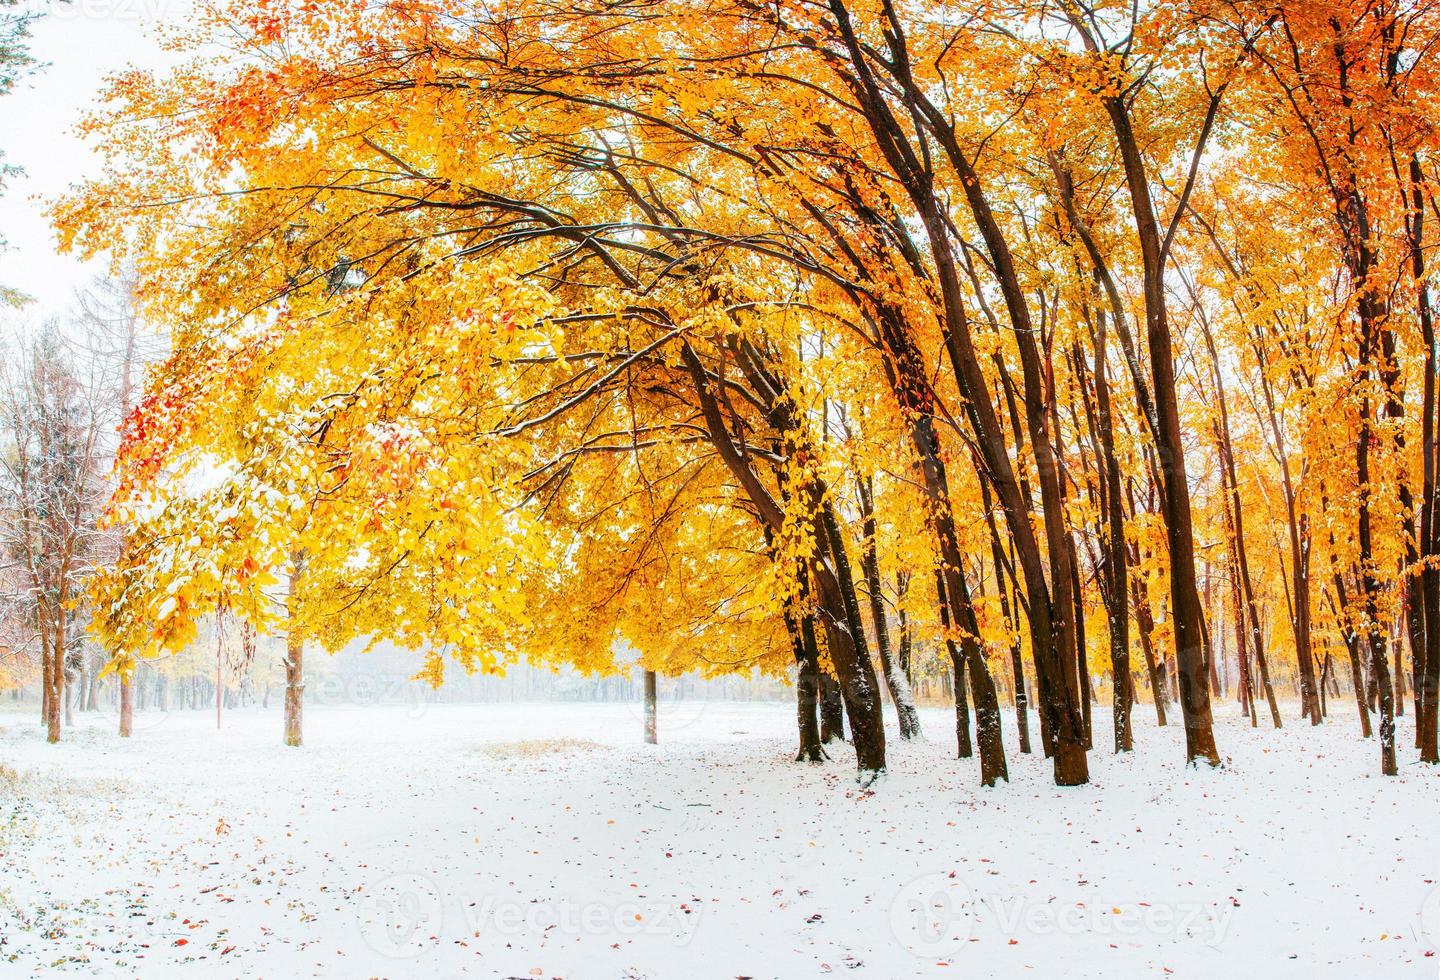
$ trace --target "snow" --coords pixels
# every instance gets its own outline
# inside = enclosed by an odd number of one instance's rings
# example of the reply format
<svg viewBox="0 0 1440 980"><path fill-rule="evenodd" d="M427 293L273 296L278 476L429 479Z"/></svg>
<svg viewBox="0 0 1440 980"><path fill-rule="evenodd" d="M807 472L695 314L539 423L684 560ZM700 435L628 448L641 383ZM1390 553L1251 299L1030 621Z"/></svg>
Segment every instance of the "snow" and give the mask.
<svg viewBox="0 0 1440 980"><path fill-rule="evenodd" d="M212 712L141 713L129 742L113 736L113 716L85 715L59 746L47 746L31 713L0 712L0 795L0 977L49 971L98 976L669 977L1164 976L1440 976L1440 847L1433 825L1440 802L1440 773L1412 762L1391 780L1378 776L1378 747L1361 740L1342 702L1324 728L1251 729L1226 705L1218 721L1223 770L1186 769L1177 726L1158 730L1147 705L1136 709L1136 753L1110 756L1105 707L1097 708L1091 785L1059 790L1041 756L1019 756L1007 713L1011 783L982 790L976 760L953 760L953 715L922 708L927 740L903 745L891 729L890 772L872 794L855 789L849 752L824 765L795 764L792 705L694 700L661 705L659 746L643 746L639 704L307 705L305 749L283 748L279 711L233 710L217 733Z"/></svg>

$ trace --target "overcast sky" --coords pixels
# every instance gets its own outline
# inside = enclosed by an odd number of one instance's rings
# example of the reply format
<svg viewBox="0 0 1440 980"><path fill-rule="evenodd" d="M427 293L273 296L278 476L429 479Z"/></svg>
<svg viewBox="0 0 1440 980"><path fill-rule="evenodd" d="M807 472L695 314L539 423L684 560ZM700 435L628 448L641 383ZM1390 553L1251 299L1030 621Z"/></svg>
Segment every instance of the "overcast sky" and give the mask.
<svg viewBox="0 0 1440 980"><path fill-rule="evenodd" d="M152 68L164 60L154 37L156 25L184 14L187 0L74 0L70 3L45 3L46 15L34 24L32 53L45 64L41 71L0 100L0 147L5 163L23 168L25 173L10 180L8 192L0 200L0 234L10 245L0 256L0 283L23 291L38 300L28 311L31 316L59 313L69 306L75 290L105 271L103 262L84 266L71 257L58 255L49 223L44 214L45 202L97 170L97 159L73 131L84 112L97 105L105 76L133 64ZM42 0L22 0L22 6L40 4Z"/></svg>

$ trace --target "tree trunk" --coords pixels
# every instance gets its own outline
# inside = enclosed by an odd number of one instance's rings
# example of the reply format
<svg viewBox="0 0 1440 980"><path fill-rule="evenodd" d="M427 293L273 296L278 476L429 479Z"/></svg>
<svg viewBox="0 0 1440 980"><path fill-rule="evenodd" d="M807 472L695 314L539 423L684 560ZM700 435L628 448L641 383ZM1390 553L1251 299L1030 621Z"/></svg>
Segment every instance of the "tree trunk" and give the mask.
<svg viewBox="0 0 1440 980"><path fill-rule="evenodd" d="M831 673L822 670L820 676L820 737L822 745L845 741L844 732L845 721L844 714L844 705L839 683Z"/></svg>
<svg viewBox="0 0 1440 980"><path fill-rule="evenodd" d="M1385 630L1379 619L1377 600L1381 587L1373 572L1373 549L1369 503L1366 495L1370 491L1369 454L1371 423L1368 397L1361 396L1359 431L1356 446L1357 482L1362 494L1358 515L1359 559L1365 621L1372 672L1377 689L1382 775L1394 775L1398 773L1395 749L1394 704ZM1369 347L1369 318L1362 312L1361 358L1366 358ZM1362 307L1368 300L1361 298Z"/></svg>
<svg viewBox="0 0 1440 980"><path fill-rule="evenodd" d="M1440 570L1434 566L1440 555L1440 513L1436 513L1440 497L1440 433L1436 433L1440 415L1437 399L1437 345L1424 251L1425 175L1418 155L1410 156L1406 193L1409 207L1405 223L1412 279L1416 287L1416 306L1425 353L1422 380L1421 429L1422 491L1420 506L1419 553L1422 565L1409 614L1419 620L1412 627L1412 664L1417 746L1422 763L1440 763L1440 748L1437 744L1437 697L1440 693ZM1421 643L1413 645L1417 625Z"/></svg>
<svg viewBox="0 0 1440 980"><path fill-rule="evenodd" d="M1357 708L1363 737L1368 739L1373 735L1366 693L1366 688L1360 648L1359 639L1353 630L1347 628L1344 632L1344 640L1349 658Z"/></svg>
<svg viewBox="0 0 1440 980"><path fill-rule="evenodd" d="M1129 654L1128 568L1124 531L1124 517L1119 460L1114 441L1112 412L1108 379L1106 330L1102 314L1094 339L1094 368L1093 373L1098 421L1096 428L1103 460L1104 518L1106 527L1104 572L1105 596L1113 686L1112 705L1115 752L1124 752L1133 750L1131 711L1133 699Z"/></svg>
<svg viewBox="0 0 1440 980"><path fill-rule="evenodd" d="M657 682L656 673L651 670L645 670L643 679L644 687L644 740L646 744L657 744L658 740L657 723Z"/></svg>
<svg viewBox="0 0 1440 980"><path fill-rule="evenodd" d="M867 786L885 770L885 738L878 687L867 648L848 555L831 504L821 503L820 520L833 564L833 577L822 578L822 594L825 600L828 645L839 676L842 697L850 720L851 740L856 750L859 783Z"/></svg>
<svg viewBox="0 0 1440 980"><path fill-rule="evenodd" d="M973 756L973 747L970 730L970 711L968 697L966 691L966 670L964 658L953 641L947 639L946 644L952 664L956 721L957 751L957 758L969 758Z"/></svg>
<svg viewBox="0 0 1440 980"><path fill-rule="evenodd" d="M48 731L51 714L51 700L53 689L52 671L53 659L51 653L51 635L48 630L42 628L40 632L41 678L41 703L40 717L41 727Z"/></svg>
<svg viewBox="0 0 1440 980"><path fill-rule="evenodd" d="M303 637L293 629L287 637L285 666L284 729L284 745L292 747L302 746L303 680ZM217 713L219 701L217 696Z"/></svg>
<svg viewBox="0 0 1440 980"><path fill-rule="evenodd" d="M1321 717L1328 716L1328 706L1326 684L1330 679L1331 657L1327 653L1322 662L1319 680L1319 700Z"/></svg>
<svg viewBox="0 0 1440 980"><path fill-rule="evenodd" d="M94 712L99 710L100 677L100 663L94 663L88 675L87 681L86 712Z"/></svg>
<svg viewBox="0 0 1440 980"><path fill-rule="evenodd" d="M988 488L982 479L980 485L990 534L992 563L995 569L996 587L1005 624L1012 637L1010 645L1010 663L1012 672L1013 698L1020 751L1024 755L1032 752L1029 728L1027 684L1022 655L1019 626L1019 587L1013 573L1013 553L1011 560L1011 573L1007 576L1005 558ZM943 588L943 578L937 570L937 595Z"/></svg>
<svg viewBox="0 0 1440 980"><path fill-rule="evenodd" d="M64 660L65 646L65 617L62 603L56 603L51 650L49 715L47 719L47 741L51 743L59 742L61 735L61 709L65 694Z"/></svg>
<svg viewBox="0 0 1440 980"><path fill-rule="evenodd" d="M1094 699L1091 673L1089 663L1081 585L1078 572L1078 560L1072 551L1071 571L1074 600L1075 628L1074 633L1076 644L1075 657L1080 686L1084 740L1086 750L1093 749L1092 710Z"/></svg>
<svg viewBox="0 0 1440 980"><path fill-rule="evenodd" d="M951 625L948 604L945 597L943 576L937 569L936 576L937 595L939 599L939 612L942 629L945 633L945 645L951 660L953 675L953 689L956 719L957 753L958 758L969 758L974 754L970 731L970 712L966 689L966 675L964 659L950 633Z"/></svg>
<svg viewBox="0 0 1440 980"><path fill-rule="evenodd" d="M912 669L913 637L904 603L908 584L909 572L902 572L897 577L897 620L899 627L899 644L897 654L899 667L913 693L916 683Z"/></svg>
<svg viewBox="0 0 1440 980"><path fill-rule="evenodd" d="M119 717L119 735L126 738L131 737L133 729L134 701L134 680L133 673L136 665L130 664L128 668L121 668L119 672L120 700Z"/></svg>
<svg viewBox="0 0 1440 980"><path fill-rule="evenodd" d="M299 598L297 592L304 570L304 554L296 553L291 555L291 566L287 599L287 613L289 628L286 639L284 713L284 745L291 747L302 747L303 696L304 692L303 674L304 636L299 624ZM219 709L217 680L217 719Z"/></svg>
<svg viewBox="0 0 1440 980"><path fill-rule="evenodd" d="M1158 662L1152 639L1154 621L1144 592L1138 580L1132 580L1131 589L1142 650L1151 686L1158 726L1164 727L1167 723L1166 710L1168 699L1164 666Z"/></svg>
<svg viewBox="0 0 1440 980"><path fill-rule="evenodd" d="M817 596L827 636L827 647L850 719L857 760L857 782L867 787L885 771L885 736L877 683L866 647L843 541L821 479L799 489L814 502L814 518L811 525L818 547L806 573ZM713 448L748 496L762 524L775 534L786 525L785 511L752 468L751 457L738 449L702 361L689 343L681 343L680 354L692 380ZM802 448L803 436L790 416L791 404L783 400L760 369L749 349L738 345L735 352L750 380L768 394L767 416L793 450Z"/></svg>
<svg viewBox="0 0 1440 980"><path fill-rule="evenodd" d="M1231 564L1243 605L1236 613L1247 621L1250 642L1275 729L1283 726L1270 677L1264 647L1260 619L1250 573L1244 526L1244 515L1230 433L1223 378L1208 326L1204 332L1211 356L1219 413L1214 432L1219 453L1224 485L1223 504L1225 511L1225 523L1230 535ZM1307 681L1303 665L1300 672L1303 697L1307 691L1313 692L1313 682ZM1252 715L1254 710L1252 679L1251 700ZM1303 634L1308 641L1308 624Z"/></svg>
<svg viewBox="0 0 1440 980"><path fill-rule="evenodd" d="M1171 598L1179 697L1185 729L1187 762L1220 765L1214 738L1208 685L1204 673L1205 628L1196 580L1195 551L1190 494L1175 378L1172 340L1167 320L1164 274L1168 241L1162 241L1140 145L1133 131L1128 103L1118 96L1105 98L1126 178L1142 260L1146 324L1157 428L1156 451L1159 459L1166 535L1169 546Z"/></svg>
<svg viewBox="0 0 1440 980"><path fill-rule="evenodd" d="M817 714L818 703L820 699L820 673L817 640L815 634L813 617L807 612L798 618L788 609L785 616L797 666L797 721L799 745L796 761L822 762L826 757L822 744L822 735Z"/></svg>
<svg viewBox="0 0 1440 980"><path fill-rule="evenodd" d="M1397 639L1393 655L1394 667L1394 683L1397 717L1404 715L1404 706L1406 691L1404 677L1402 644ZM1422 632L1417 636L1413 637L1417 649L1423 650L1424 637ZM1410 619L1407 613L1406 620Z"/></svg>
<svg viewBox="0 0 1440 980"><path fill-rule="evenodd" d="M1252 728L1258 727L1258 708L1256 704L1254 680L1247 641L1246 617L1238 564L1232 547L1229 558L1231 607L1234 628L1238 673L1238 694L1242 707L1242 713L1248 715ZM1224 508L1227 535L1233 540L1233 530L1229 507Z"/></svg>
<svg viewBox="0 0 1440 980"><path fill-rule="evenodd" d="M937 543L941 562L938 581L943 587L940 600L948 605L949 621L963 632L958 647L964 661L974 706L982 785L993 786L998 779L1008 780L1008 767L1005 756L997 691L979 643L979 629L964 573L963 562L949 497L948 479L932 417L918 413L911 422L911 438L920 460L924 485L928 498L927 521ZM1078 765L1072 761L1065 778L1084 782L1086 778L1083 751Z"/></svg>
<svg viewBox="0 0 1440 980"><path fill-rule="evenodd" d="M873 482L867 477L857 481L862 521L862 571L866 584L873 627L885 681L897 712L901 739L911 739L921 734L919 717L908 680L892 657L888 625L881 588L876 537L876 524L873 507Z"/></svg>

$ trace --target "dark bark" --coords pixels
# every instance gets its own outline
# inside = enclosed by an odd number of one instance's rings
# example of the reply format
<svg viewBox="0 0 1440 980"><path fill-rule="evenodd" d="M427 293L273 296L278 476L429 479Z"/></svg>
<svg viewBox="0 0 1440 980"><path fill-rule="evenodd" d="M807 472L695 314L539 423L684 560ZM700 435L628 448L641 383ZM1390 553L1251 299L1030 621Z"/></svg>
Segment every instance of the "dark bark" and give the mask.
<svg viewBox="0 0 1440 980"><path fill-rule="evenodd" d="M1185 729L1187 761L1218 765L1220 761L1214 738L1208 685L1203 672L1206 641L1197 583L1190 492L1178 406L1171 335L1168 327L1164 276L1169 240L1162 240L1140 144L1133 131L1129 103L1120 95L1104 98L1124 170L1141 256L1146 327L1158 433L1156 447L1162 479L1162 501L1170 560L1171 605L1174 628L1179 697ZM1081 31L1092 51L1095 46L1082 25ZM1201 137L1202 145L1213 114L1213 109Z"/></svg>
<svg viewBox="0 0 1440 980"><path fill-rule="evenodd" d="M1394 699L1387 654L1387 638L1385 629L1379 619L1378 596L1382 587L1374 575L1372 530L1368 494L1370 480L1369 451L1372 438L1369 399L1361 396L1359 434L1356 443L1356 474L1362 497L1358 512L1358 536L1365 635L1368 645L1371 669L1377 692L1382 775L1396 775L1398 771L1395 749ZM1369 316L1362 310L1362 360L1370 342ZM1369 302L1362 298L1362 308Z"/></svg>
<svg viewBox="0 0 1440 980"><path fill-rule="evenodd" d="M950 634L951 624L943 577L937 570L936 577L937 595L939 599L939 613L942 629L946 632L945 645L951 661L953 674L953 691L955 703L957 746L958 758L968 758L974 755L970 731L970 712L966 689L966 675L964 658Z"/></svg>
<svg viewBox="0 0 1440 980"><path fill-rule="evenodd" d="M1362 657L1360 639L1357 632L1342 622L1342 633L1350 664L1357 708L1363 737L1368 739L1373 736ZM1343 609L1345 600L1342 583L1337 572L1335 584L1339 593L1336 602L1337 607Z"/></svg>
<svg viewBox="0 0 1440 980"><path fill-rule="evenodd" d="M861 782L867 785L884 770L884 731L878 687L867 647L848 557L832 508L827 504L821 504L820 520L834 575L821 579L828 641L832 656L840 673L841 694L850 720L851 740L856 749ZM837 647L841 655L835 658Z"/></svg>
<svg viewBox="0 0 1440 980"><path fill-rule="evenodd" d="M1153 643L1154 622L1147 598L1138 579L1132 579L1131 590L1138 630L1157 717L1157 724L1162 727L1167 725L1166 706L1168 700L1165 667L1158 660Z"/></svg>
<svg viewBox="0 0 1440 980"><path fill-rule="evenodd" d="M844 706L839 683L833 675L822 670L820 681L821 698L819 706L820 712L820 736L822 745L845 741L844 731L845 725Z"/></svg>
<svg viewBox="0 0 1440 980"><path fill-rule="evenodd" d="M1022 655L1018 616L1020 615L1019 588L1013 573L1013 561L1006 563L999 532L993 513L991 496L985 483L981 481L982 498L990 535L992 563L995 571L1002 615L1012 638L1009 647L1018 740L1021 754L1032 753L1029 726L1027 685Z"/></svg>
<svg viewBox="0 0 1440 980"><path fill-rule="evenodd" d="M1104 471L1102 475L1105 532L1104 563L1102 567L1109 636L1111 668L1114 685L1112 700L1115 752L1124 752L1133 750L1131 711L1133 699L1129 651L1128 567L1125 540L1120 468L1114 440L1114 432L1106 358L1106 331L1102 316L1094 336L1094 368L1093 373L1097 418L1096 432Z"/></svg>
<svg viewBox="0 0 1440 980"><path fill-rule="evenodd" d="M1259 615L1250 572L1244 525L1244 513L1233 450L1224 377L1208 323L1201 319L1202 331L1210 357L1212 379L1218 412L1213 431L1221 469L1226 526L1230 536L1231 565L1241 599L1241 606L1237 613L1245 621L1255 662L1259 670L1263 689L1275 728L1282 728L1282 720L1268 670ZM1304 679L1306 675L1302 666L1301 672L1302 694L1313 690Z"/></svg>
<svg viewBox="0 0 1440 980"><path fill-rule="evenodd" d="M1437 346L1424 252L1425 177L1418 155L1410 156L1406 192L1408 211L1406 225L1412 280L1417 285L1416 306L1425 351L1422 386L1421 427L1422 484L1418 549L1423 562L1419 577L1419 588L1408 614L1417 618L1423 643L1412 647L1413 685L1416 722L1416 740L1422 763L1440 763L1440 748L1437 744L1437 697L1440 693L1440 568L1435 567L1440 555L1440 515L1436 508L1440 498L1440 472L1440 433L1436 433L1440 417L1440 407L1437 403Z"/></svg>
<svg viewBox="0 0 1440 980"><path fill-rule="evenodd" d="M877 681L865 645L843 545L828 505L819 505L811 530L819 547L806 573L817 599L831 662L836 672L839 690L849 717L857 762L857 780L866 787L885 771L885 739ZM687 342L681 346L681 357L689 373L713 447L752 504L761 523L777 534L785 527L785 512L752 466L753 456L734 438L700 357ZM790 441L798 438L787 407L773 391L767 414L776 431ZM818 485L801 489L815 501L825 500L825 487ZM759 366L748 362L746 368L759 379Z"/></svg>
<svg viewBox="0 0 1440 980"><path fill-rule="evenodd" d="M887 20L890 58L876 62L867 51L842 0L828 1L851 74L842 75L882 154L915 209L930 246L931 273L941 302L944 338L984 468L1006 514L1025 575L1042 706L1056 734L1055 779L1060 786L1088 782L1077 676L1067 665L1074 649L1072 604L1061 491L1052 446L1044 383L1046 373L1036 343L1022 284L1004 234L979 179L946 116L929 99L911 75L907 41L894 18ZM937 185L928 151L917 147L889 101L899 100L901 114L934 136L953 168L990 257L990 265L1009 314L1023 372L1026 419L1039 478L1050 561L1049 581L1031 520L1031 507L1022 498L970 332L948 204ZM994 686L982 656L973 656L963 644L979 725L982 774L993 780L1003 759ZM914 403L930 384L922 363L889 339L903 406ZM953 607L962 605L969 592L959 580L959 556L944 553L952 546L941 536L946 589ZM938 454L919 453L927 466L940 460ZM893 87L876 79L876 70L889 74ZM951 608L963 629L965 610ZM914 441L938 445L932 434ZM916 414L930 424L930 410Z"/></svg>
<svg viewBox="0 0 1440 980"><path fill-rule="evenodd" d="M892 656L889 630L882 592L876 537L877 530L873 502L873 483L868 476L857 481L861 518L862 540L861 560L873 630L881 662L883 677L897 711L901 739L917 738L921 733L920 721L908 680Z"/></svg>
<svg viewBox="0 0 1440 980"><path fill-rule="evenodd" d="M1237 660L1239 684L1238 696L1242 706L1242 713L1249 716L1252 728L1258 727L1258 710L1255 701L1255 689L1247 641L1245 607L1239 580L1239 572L1233 552L1229 556L1230 573L1230 592ZM1228 506L1225 510L1225 520L1227 535L1233 535Z"/></svg>
<svg viewBox="0 0 1440 980"><path fill-rule="evenodd" d="M820 677L818 648L813 617L807 612L799 614L787 608L784 616L796 663L797 723L799 746L795 761L822 762L825 758L818 716Z"/></svg>

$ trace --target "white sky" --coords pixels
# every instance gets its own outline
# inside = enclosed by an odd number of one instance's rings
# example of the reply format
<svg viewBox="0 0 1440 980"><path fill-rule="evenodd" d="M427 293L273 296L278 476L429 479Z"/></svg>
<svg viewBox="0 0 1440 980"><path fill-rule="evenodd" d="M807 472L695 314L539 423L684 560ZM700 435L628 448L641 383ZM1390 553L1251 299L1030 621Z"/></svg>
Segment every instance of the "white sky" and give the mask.
<svg viewBox="0 0 1440 980"><path fill-rule="evenodd" d="M97 105L105 76L133 64L153 68L164 60L154 38L154 25L183 15L189 0L75 0L69 3L44 3L46 15L34 24L31 52L45 67L0 100L0 147L5 163L22 167L26 173L13 178L0 201L0 234L10 245L0 256L0 282L35 297L27 317L59 313L70 306L74 291L105 271L104 263L81 264L72 257L59 255L44 210L46 201L97 170L97 159L73 131L83 113ZM40 5L41 0L22 0L22 6Z"/></svg>

